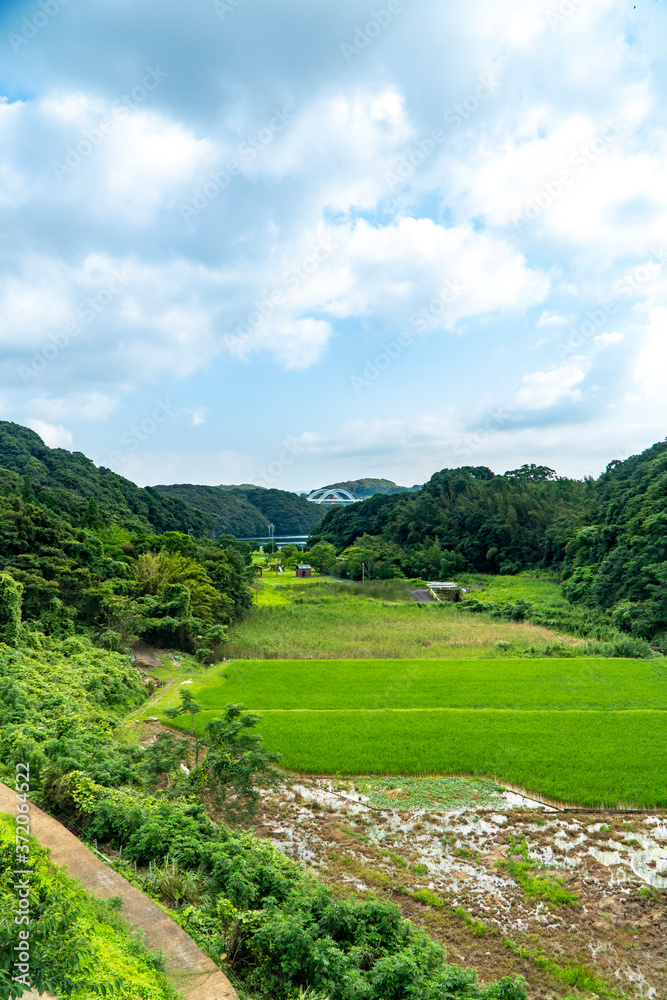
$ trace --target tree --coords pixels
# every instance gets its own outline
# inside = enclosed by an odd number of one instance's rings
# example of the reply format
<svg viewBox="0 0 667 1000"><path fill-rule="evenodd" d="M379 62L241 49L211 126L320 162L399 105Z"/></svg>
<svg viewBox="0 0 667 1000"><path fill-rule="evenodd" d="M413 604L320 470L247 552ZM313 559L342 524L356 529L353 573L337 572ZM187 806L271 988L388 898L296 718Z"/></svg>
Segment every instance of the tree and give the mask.
<svg viewBox="0 0 667 1000"><path fill-rule="evenodd" d="M225 806L229 812L240 815L254 811L259 797L258 787L276 788L280 784L281 774L274 766L280 759L280 755L266 748L260 736L252 731L262 718L258 715L243 711L243 705L229 704L221 717L206 724L205 741L207 745L206 759L192 774L193 781L201 786L206 786L219 804L226 804L228 793L234 792L234 800Z"/></svg>
<svg viewBox="0 0 667 1000"><path fill-rule="evenodd" d="M170 775L177 770L183 757L184 741L175 737L169 733L160 733L154 742L147 747L142 758L142 768L155 784L163 774Z"/></svg>
<svg viewBox="0 0 667 1000"><path fill-rule="evenodd" d="M323 541L316 544L308 551L308 560L318 572L329 575L334 571L337 562L335 545Z"/></svg>
<svg viewBox="0 0 667 1000"><path fill-rule="evenodd" d="M166 717L173 719L186 714L190 716L191 728L191 733L195 740L195 767L197 766L199 756L200 742L197 738L195 727L195 716L203 710L203 706L197 701L189 690L185 689L179 691L181 702L180 706L171 708L164 711Z"/></svg>
<svg viewBox="0 0 667 1000"><path fill-rule="evenodd" d="M21 611L22 587L9 573L1 573L0 578L0 641L10 646L16 646L20 635L21 627Z"/></svg>
<svg viewBox="0 0 667 1000"><path fill-rule="evenodd" d="M87 508L81 522L81 526L93 530L98 529L102 529L106 526L95 497L91 497L88 502Z"/></svg>
<svg viewBox="0 0 667 1000"><path fill-rule="evenodd" d="M197 701L189 690L185 689L181 689L179 693L181 701L180 706L169 708L164 711L164 715L171 719L173 719L186 714L190 716L191 724L191 734L196 737L195 724L194 720L196 715L203 710L203 706Z"/></svg>

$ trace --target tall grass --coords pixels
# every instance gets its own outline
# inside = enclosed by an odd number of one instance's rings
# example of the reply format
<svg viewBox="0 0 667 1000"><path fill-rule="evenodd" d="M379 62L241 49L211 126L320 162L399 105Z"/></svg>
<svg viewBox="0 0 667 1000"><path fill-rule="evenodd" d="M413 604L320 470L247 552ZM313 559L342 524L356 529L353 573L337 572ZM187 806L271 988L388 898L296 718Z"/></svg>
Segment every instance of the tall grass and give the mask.
<svg viewBox="0 0 667 1000"><path fill-rule="evenodd" d="M233 658L260 659L425 658L455 656L499 656L508 653L520 654L532 647L538 651L554 644L558 638L553 631L527 622L516 622L456 614L454 604L388 603L389 591L384 591L381 600L358 596L351 588L359 585L340 583L298 588L282 585L279 593L292 596L289 604L253 607L242 621L232 627L227 655ZM509 644L507 651L495 646L497 642ZM385 581L391 585L402 581Z"/></svg>

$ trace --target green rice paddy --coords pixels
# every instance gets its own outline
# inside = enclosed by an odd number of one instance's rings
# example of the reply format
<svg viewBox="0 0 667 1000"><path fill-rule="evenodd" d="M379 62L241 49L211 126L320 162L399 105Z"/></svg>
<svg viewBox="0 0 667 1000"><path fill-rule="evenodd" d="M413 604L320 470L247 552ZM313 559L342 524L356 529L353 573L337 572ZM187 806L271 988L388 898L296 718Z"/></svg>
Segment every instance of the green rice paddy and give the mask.
<svg viewBox="0 0 667 1000"><path fill-rule="evenodd" d="M369 659L359 660L245 660L219 664L191 684L191 692L206 709L215 709L234 701L254 710L351 710L469 708L578 710L667 709L667 663L662 658L654 660L579 658L420 659L406 660Z"/></svg>
<svg viewBox="0 0 667 1000"><path fill-rule="evenodd" d="M580 658L541 658L378 660L254 660L218 664L187 686L205 710L196 718L200 729L229 702L239 702L262 715L260 730L266 744L282 753L285 767L307 773L386 775L460 774L483 776L556 800L591 806L631 805L645 807L667 806L667 670L663 661ZM177 702L177 686L162 699L161 709Z"/></svg>

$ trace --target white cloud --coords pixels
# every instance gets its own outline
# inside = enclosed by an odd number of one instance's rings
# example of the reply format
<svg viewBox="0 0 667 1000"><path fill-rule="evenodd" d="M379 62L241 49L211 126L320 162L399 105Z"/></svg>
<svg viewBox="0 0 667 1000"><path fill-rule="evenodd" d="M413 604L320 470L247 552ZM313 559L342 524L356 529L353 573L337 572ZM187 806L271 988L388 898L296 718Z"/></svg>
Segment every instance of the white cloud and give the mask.
<svg viewBox="0 0 667 1000"><path fill-rule="evenodd" d="M28 409L36 418L48 421L61 420L88 421L104 421L112 414L117 405L117 400L106 394L96 391L82 393L63 398L36 398L29 401Z"/></svg>
<svg viewBox="0 0 667 1000"><path fill-rule="evenodd" d="M595 350L602 350L608 347L621 343L624 339L624 333L616 331L618 332L609 332L598 335L593 338L593 342Z"/></svg>
<svg viewBox="0 0 667 1000"><path fill-rule="evenodd" d="M42 439L47 446L54 448L63 448L71 451L73 447L73 439L72 434L67 428L62 425L54 425L38 419L32 419L28 421L28 426L36 432Z"/></svg>
<svg viewBox="0 0 667 1000"><path fill-rule="evenodd" d="M634 362L632 394L638 393L640 398L644 396L658 396L665 401L665 386L667 382L667 307L661 306L651 310L649 314L649 323L645 328L636 330L641 340Z"/></svg>
<svg viewBox="0 0 667 1000"><path fill-rule="evenodd" d="M207 415L209 411L209 407L200 407L192 409L185 408L184 411L189 417L190 426L195 427L203 425L207 422Z"/></svg>
<svg viewBox="0 0 667 1000"><path fill-rule="evenodd" d="M582 398L581 388L576 388L585 378L586 372L576 360L560 367L546 372L538 371L529 374L522 377L523 387L516 392L514 399L515 405L531 410L545 409L565 400L578 401Z"/></svg>
<svg viewBox="0 0 667 1000"><path fill-rule="evenodd" d="M286 370L304 370L321 359L332 333L332 327L328 322L307 318L303 318L279 326L275 331L275 338L267 344Z"/></svg>
<svg viewBox="0 0 667 1000"><path fill-rule="evenodd" d="M544 310L539 317L537 324L538 327L561 326L567 326L572 320L561 314L551 312L548 310Z"/></svg>

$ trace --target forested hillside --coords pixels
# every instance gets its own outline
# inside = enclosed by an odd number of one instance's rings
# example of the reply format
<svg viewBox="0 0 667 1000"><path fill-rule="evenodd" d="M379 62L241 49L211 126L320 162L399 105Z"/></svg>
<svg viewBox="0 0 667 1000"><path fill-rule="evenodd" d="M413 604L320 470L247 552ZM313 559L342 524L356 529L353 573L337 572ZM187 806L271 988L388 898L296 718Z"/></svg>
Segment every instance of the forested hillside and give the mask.
<svg viewBox="0 0 667 1000"><path fill-rule="evenodd" d="M213 519L180 501L142 489L107 470L98 469L83 455L46 447L34 432L8 423L0 427L1 461L12 468L0 467L0 571L4 572L0 597L0 641L10 641L18 629L17 622L53 637L84 636L111 650L127 648L136 637L188 650L205 660L224 638L224 628L250 605L247 570L249 551L226 540L217 546L206 536L213 533ZM173 526L199 529L199 539Z"/></svg>
<svg viewBox="0 0 667 1000"><path fill-rule="evenodd" d="M212 534L214 521L210 516L176 498L163 497L152 488L142 488L104 467L97 468L83 453L48 447L34 431L15 423L0 421L0 469L10 470L24 478L23 491L28 499L37 498L41 506L49 508L73 524L82 523L91 497L104 509L105 520L129 527L151 528L157 532L172 531L192 532L197 535Z"/></svg>
<svg viewBox="0 0 667 1000"><path fill-rule="evenodd" d="M253 487L235 491L237 495L242 496L253 505L270 521L275 525L276 535L308 534L321 520L325 512L319 505L309 502L296 494L282 490Z"/></svg>
<svg viewBox="0 0 667 1000"><path fill-rule="evenodd" d="M313 529L324 515L324 509L291 492L277 489L267 489L251 485L234 487L222 486L213 487L188 484L155 486L155 490L163 496L177 498L214 517L216 533L231 533L240 538L267 535L269 522L273 523L276 535L306 535Z"/></svg>
<svg viewBox="0 0 667 1000"><path fill-rule="evenodd" d="M436 473L420 492L388 496L376 495L360 505L332 510L313 533L312 541L329 541L342 550L364 535L377 537L377 544L384 543L396 564L409 576L447 577L463 569L489 573L514 573L528 566L561 564L574 528L590 508L590 488L587 482L556 478L554 471L543 467L527 466L500 476L485 467L465 467Z"/></svg>
<svg viewBox="0 0 667 1000"><path fill-rule="evenodd" d="M362 478L360 479L334 483L322 488L338 488L347 490L357 499L370 497L376 494L395 494L413 491L420 487L406 487L400 486L390 480L381 478Z"/></svg>
<svg viewBox="0 0 667 1000"><path fill-rule="evenodd" d="M350 557L372 565L375 576L416 576L445 580L465 571L511 574L534 568L553 569L563 578L563 594L574 604L607 612L615 627L638 638L655 640L667 629L667 441L625 461L612 461L599 479L573 480L559 477L547 467L527 465L498 476L486 467L467 467L438 471L418 494L377 495L354 507L332 509L311 535L310 544L330 542L340 554L353 548Z"/></svg>
<svg viewBox="0 0 667 1000"><path fill-rule="evenodd" d="M226 488L185 484L176 485L159 485L154 488L160 495L177 499L187 503L210 515L214 520L216 536L225 533L230 533L240 537L264 536L268 533L268 520L257 507L250 503L244 496Z"/></svg>
<svg viewBox="0 0 667 1000"><path fill-rule="evenodd" d="M650 638L667 629L667 441L656 444L642 453L623 461L612 461L594 485L594 513L575 533L568 545L564 569L567 578L563 590L570 601L613 610L612 617L619 627L637 637Z"/></svg>

